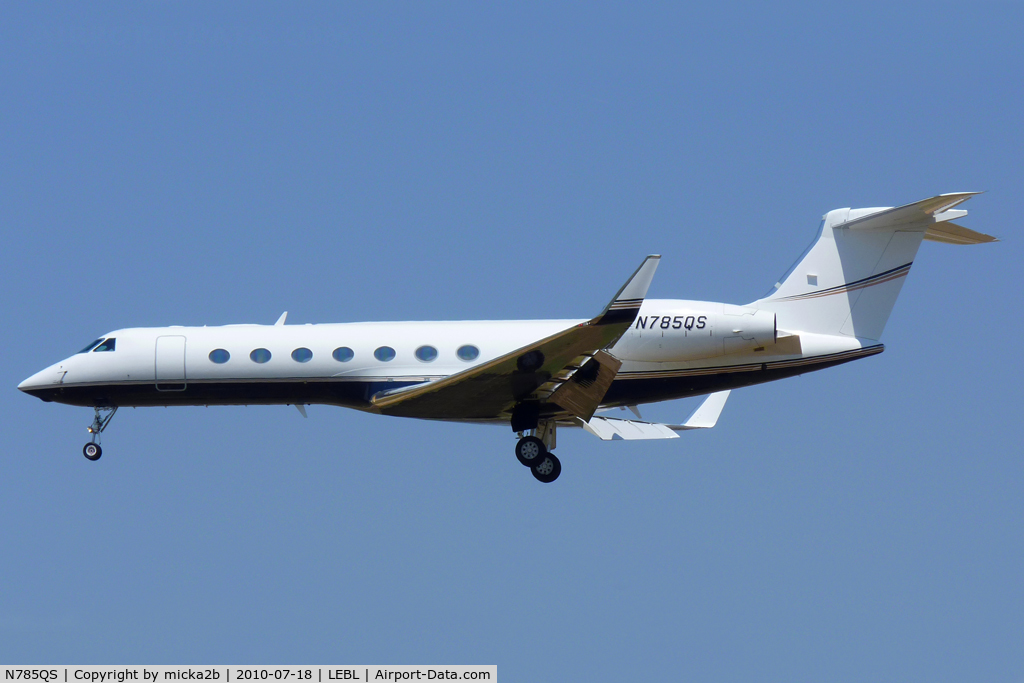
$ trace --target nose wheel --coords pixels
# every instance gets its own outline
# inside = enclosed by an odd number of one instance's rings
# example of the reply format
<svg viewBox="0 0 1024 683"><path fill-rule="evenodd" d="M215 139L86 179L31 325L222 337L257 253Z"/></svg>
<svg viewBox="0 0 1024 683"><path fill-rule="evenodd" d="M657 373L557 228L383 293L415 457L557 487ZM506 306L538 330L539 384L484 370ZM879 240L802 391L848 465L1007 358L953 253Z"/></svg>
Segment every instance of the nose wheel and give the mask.
<svg viewBox="0 0 1024 683"><path fill-rule="evenodd" d="M102 455L102 449L100 445L100 435L106 428L117 411L117 407L96 407L95 410L94 420L88 431L92 436L91 440L83 446L83 454L89 461L97 461Z"/></svg>

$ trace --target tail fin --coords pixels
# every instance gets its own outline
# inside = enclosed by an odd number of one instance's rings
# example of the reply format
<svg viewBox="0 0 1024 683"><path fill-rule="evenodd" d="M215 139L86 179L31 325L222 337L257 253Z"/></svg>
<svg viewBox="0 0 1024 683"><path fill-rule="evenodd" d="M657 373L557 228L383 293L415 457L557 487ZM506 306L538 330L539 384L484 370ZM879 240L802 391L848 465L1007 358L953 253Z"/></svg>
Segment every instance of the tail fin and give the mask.
<svg viewBox="0 0 1024 683"><path fill-rule="evenodd" d="M952 193L894 208L838 209L825 214L816 240L775 286L773 293L749 305L776 313L779 328L784 330L850 336L874 340L879 339L919 247L923 239L955 244L973 244L996 241L994 237L978 233L949 222L968 213L953 208L979 193Z"/></svg>

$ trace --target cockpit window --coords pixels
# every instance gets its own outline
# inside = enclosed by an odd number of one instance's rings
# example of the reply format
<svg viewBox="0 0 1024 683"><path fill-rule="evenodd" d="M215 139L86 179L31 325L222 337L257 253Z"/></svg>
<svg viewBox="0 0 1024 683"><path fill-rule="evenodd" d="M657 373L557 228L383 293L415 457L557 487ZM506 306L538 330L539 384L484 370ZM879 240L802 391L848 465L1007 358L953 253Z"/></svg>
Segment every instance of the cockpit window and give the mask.
<svg viewBox="0 0 1024 683"><path fill-rule="evenodd" d="M77 353L86 353L90 351L100 344L104 340L101 338L94 341Z"/></svg>
<svg viewBox="0 0 1024 683"><path fill-rule="evenodd" d="M108 338L102 343L93 350L93 352L100 352L115 351L116 339L114 338Z"/></svg>

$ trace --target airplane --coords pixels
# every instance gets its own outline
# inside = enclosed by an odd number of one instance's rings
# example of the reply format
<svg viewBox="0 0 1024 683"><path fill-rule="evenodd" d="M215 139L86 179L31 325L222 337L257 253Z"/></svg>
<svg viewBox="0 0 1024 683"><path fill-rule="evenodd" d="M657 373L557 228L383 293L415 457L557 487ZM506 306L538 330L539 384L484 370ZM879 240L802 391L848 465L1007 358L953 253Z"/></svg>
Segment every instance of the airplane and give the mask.
<svg viewBox="0 0 1024 683"><path fill-rule="evenodd" d="M94 408L94 418L82 454L93 462L102 456L101 437L119 407L293 404L305 418L305 405L324 404L401 417L508 425L516 435L515 457L542 483L555 482L562 470L554 452L558 427L579 427L603 440L668 439L682 431L715 427L732 389L782 379L876 355L885 349L878 341L922 241L961 245L999 241L951 222L968 214L957 207L979 192L942 194L896 208L835 209L823 216L815 239L766 296L745 305L645 298L661 256L649 255L599 314L591 319L356 323L286 325L287 311L272 325L255 324L194 327L126 328L106 333L75 354L29 377L17 388L44 401ZM638 405L707 394L706 400L681 424L660 424L641 420ZM629 408L636 419L611 416Z"/></svg>

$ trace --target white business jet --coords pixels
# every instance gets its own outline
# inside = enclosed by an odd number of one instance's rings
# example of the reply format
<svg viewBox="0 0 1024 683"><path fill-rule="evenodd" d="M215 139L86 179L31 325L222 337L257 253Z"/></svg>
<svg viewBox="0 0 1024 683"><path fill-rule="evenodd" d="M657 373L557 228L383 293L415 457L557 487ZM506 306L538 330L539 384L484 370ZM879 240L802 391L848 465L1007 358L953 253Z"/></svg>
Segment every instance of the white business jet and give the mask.
<svg viewBox="0 0 1024 683"><path fill-rule="evenodd" d="M19 389L40 399L95 408L91 440L82 451L90 461L101 458L100 437L119 406L294 404L304 416L307 404L329 404L382 414L425 419L510 425L518 437L514 454L543 483L557 479L562 465L554 453L557 427L580 427L604 440L677 438L680 431L715 426L731 389L776 380L882 353L879 338L922 240L964 245L997 241L951 222L968 212L954 208L978 193L953 193L894 208L838 209L825 214L814 242L766 296L745 306L696 301L644 299L661 257L649 255L602 312L592 319L507 321L404 322L285 325L286 313L273 325L232 325L217 327L128 328L107 333L77 353L24 380ZM641 420L637 405L705 394L707 398L683 424L657 424ZM608 416L611 408L629 408L637 419Z"/></svg>

